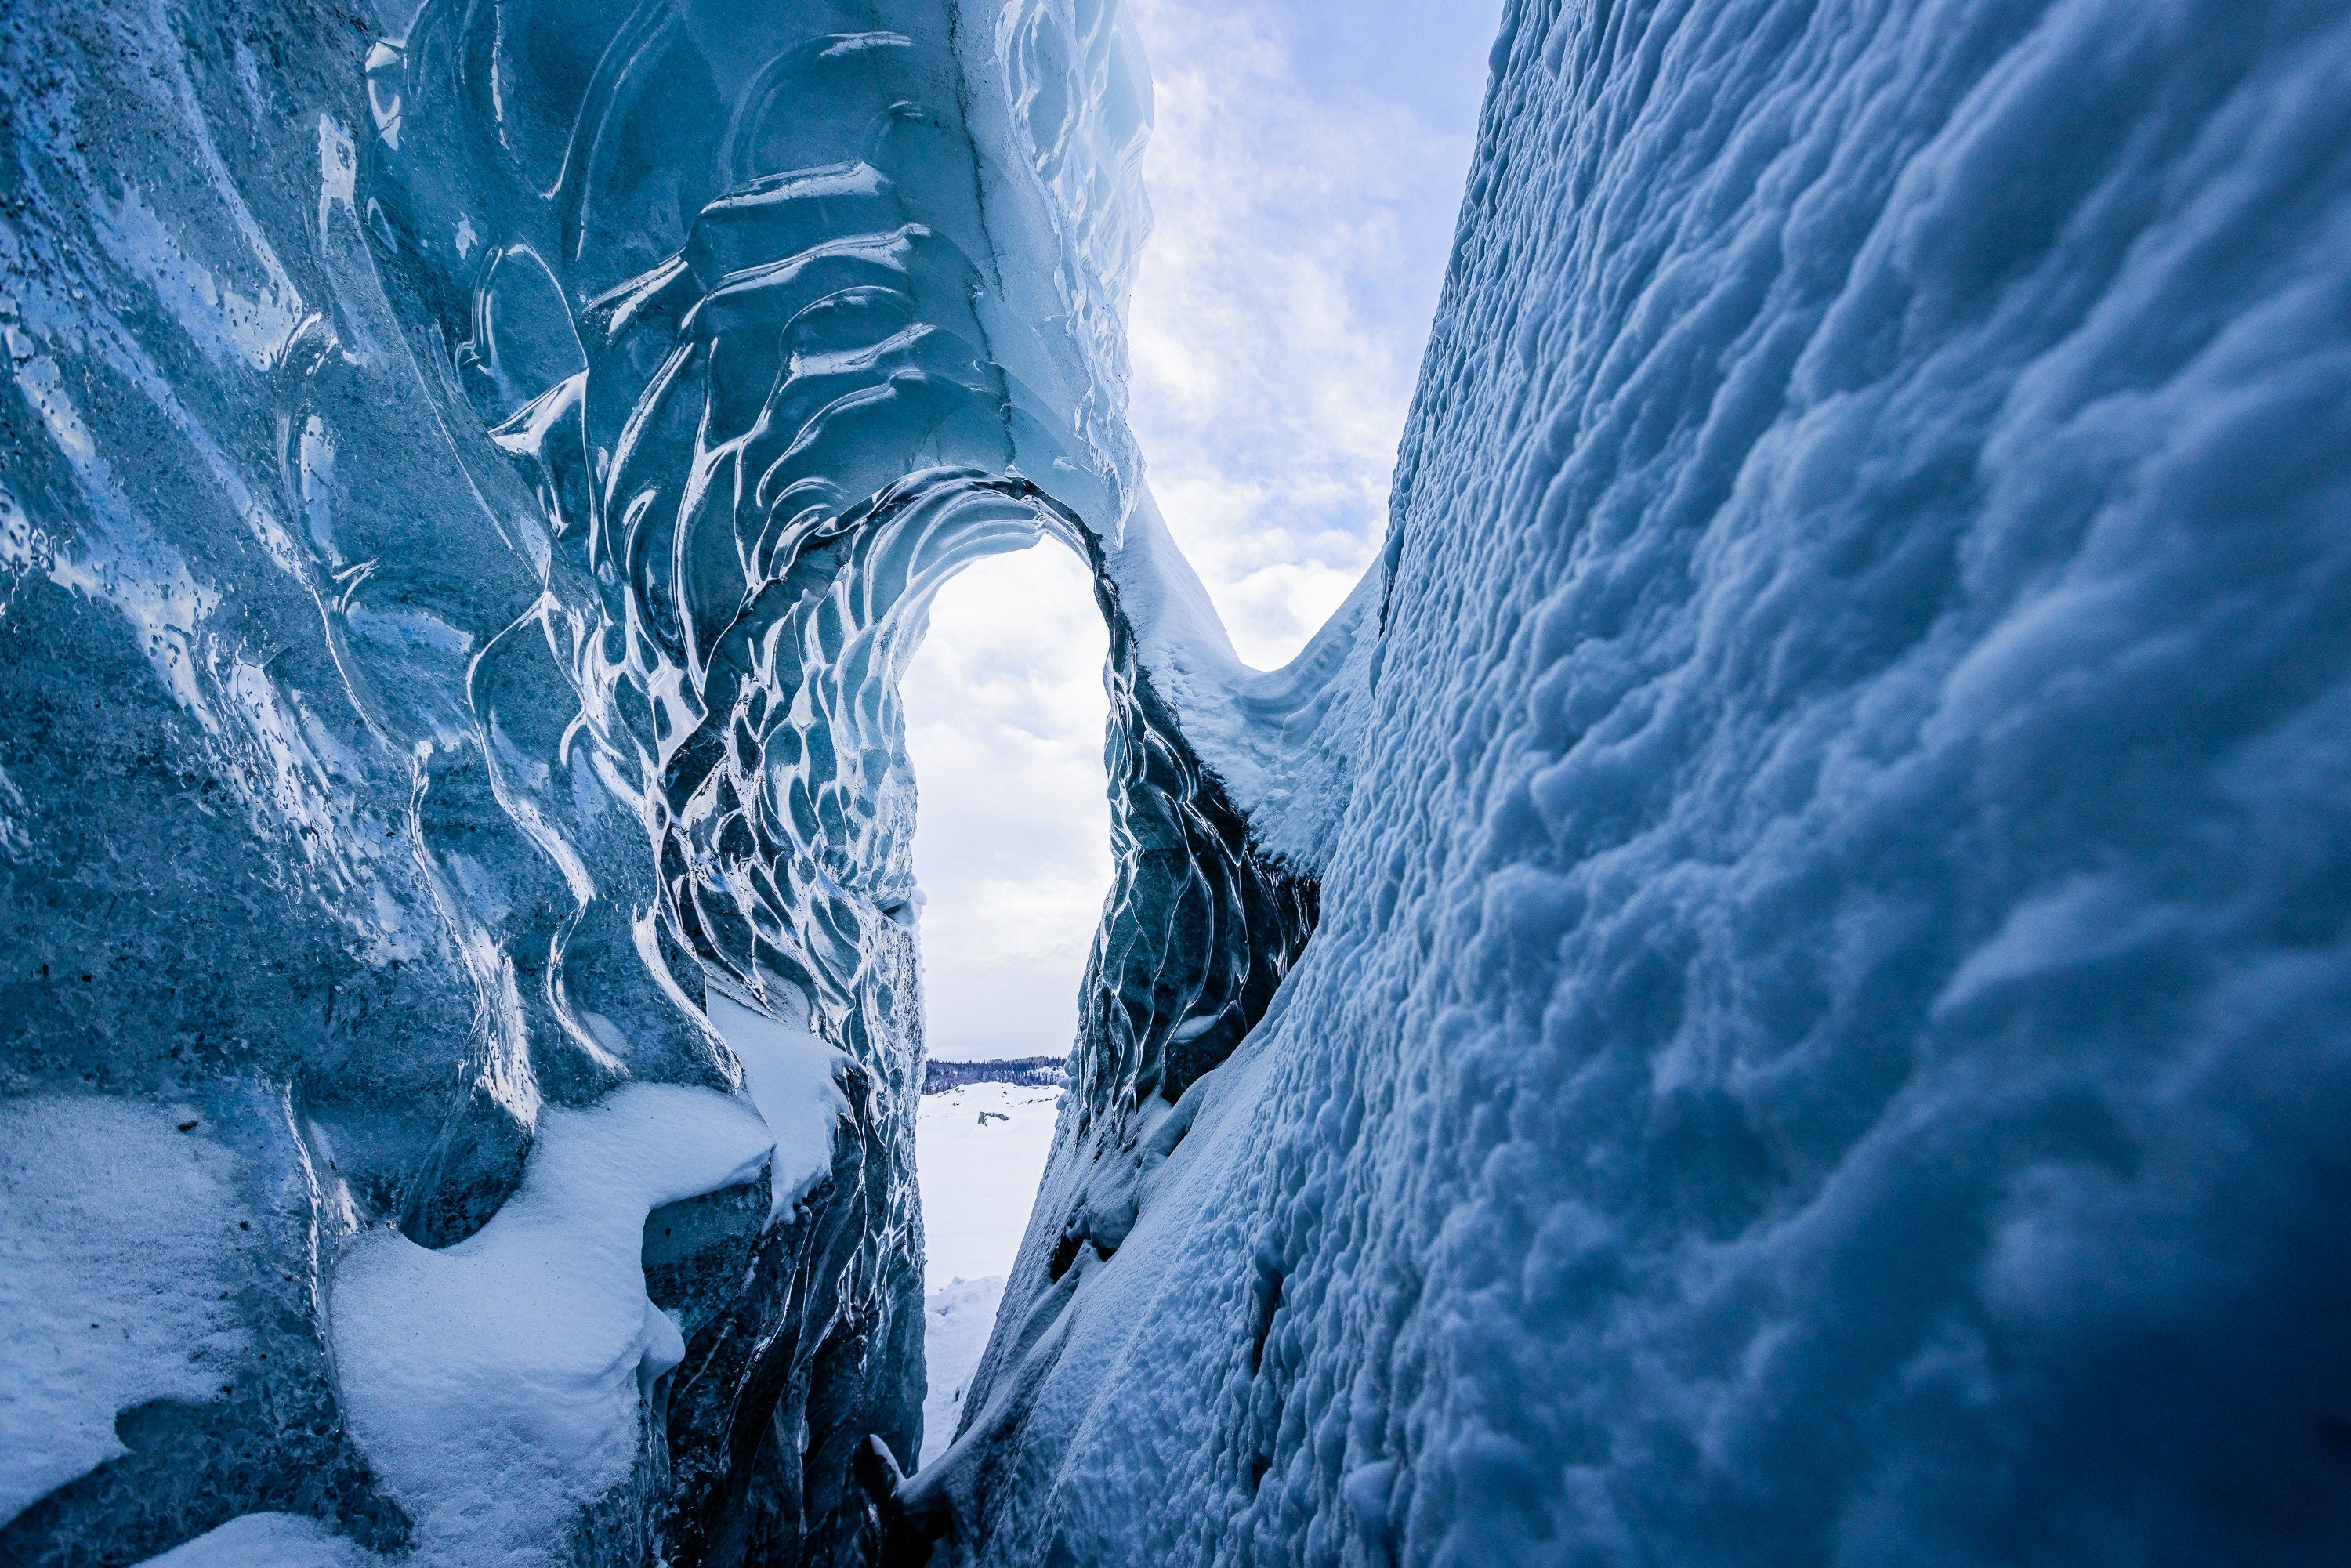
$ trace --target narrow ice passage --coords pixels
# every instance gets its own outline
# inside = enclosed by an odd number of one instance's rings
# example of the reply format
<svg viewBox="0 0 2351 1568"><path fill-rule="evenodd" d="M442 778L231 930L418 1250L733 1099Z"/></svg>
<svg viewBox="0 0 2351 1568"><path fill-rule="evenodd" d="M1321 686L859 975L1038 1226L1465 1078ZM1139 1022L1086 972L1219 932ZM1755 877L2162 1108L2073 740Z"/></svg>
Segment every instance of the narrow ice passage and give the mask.
<svg viewBox="0 0 2351 1568"><path fill-rule="evenodd" d="M1490 47L1484 110L1374 562L1281 669L1248 667L1163 517L1126 413L1151 78L1127 9L1104 0L18 0L0 16L0 1562L343 1568L2009 1568L2018 1563L2340 1568L2351 1544L2351 14L2339 0L1509 0ZM922 926L904 682L932 595L975 562L1042 545L1080 564L1103 637L1109 867L1049 1153L949 1446L923 1464ZM1276 269L1303 326L1324 295Z"/></svg>
<svg viewBox="0 0 2351 1568"><path fill-rule="evenodd" d="M925 1230L925 1461L948 1447L1028 1222L1051 1142L1061 1088L1032 1069L1007 1076L1007 1059L1063 1059L1077 1037L1077 1005L1089 950L1112 878L1109 812L1102 759L1107 704L1102 682L1107 644L1083 564L1051 544L966 567L932 601L925 641L900 684L906 714L906 749L919 789L913 860L920 891L925 1042L930 1066L916 1118L916 1161Z"/></svg>

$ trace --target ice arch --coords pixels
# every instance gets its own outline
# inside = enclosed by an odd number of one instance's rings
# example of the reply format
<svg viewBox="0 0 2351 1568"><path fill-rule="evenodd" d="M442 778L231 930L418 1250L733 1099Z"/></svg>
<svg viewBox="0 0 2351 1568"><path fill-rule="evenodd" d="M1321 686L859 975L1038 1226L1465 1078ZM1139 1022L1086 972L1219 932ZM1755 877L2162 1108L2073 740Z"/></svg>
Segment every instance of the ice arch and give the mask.
<svg viewBox="0 0 2351 1568"><path fill-rule="evenodd" d="M812 1199L807 1231L835 1238L831 1256L789 1256L794 1228L763 1231L748 1281L692 1301L664 1458L674 1475L667 1546L684 1561L734 1551L780 1494L801 1516L772 1545L852 1552L887 1479L851 1489L842 1453L872 1434L910 1456L909 1334L917 1321L909 1119L921 1052L908 903L913 798L896 688L932 595L963 564L1050 538L1087 562L1110 633L1115 885L1087 978L1081 1084L1068 1136L1113 1164L1253 1026L1313 925L1312 878L1252 843L1244 814L1198 754L1144 645L1155 628L1166 672L1231 662L1140 489L1118 410L1114 290L1137 225L1118 141L1136 135L1128 46L1113 16L1016 7L997 20L995 55L973 59L957 6L841 5L718 19L707 5L645 5L550 22L533 6L433 4L368 66L376 131L365 179L379 263L398 275L411 333L437 329L482 425L537 496L549 541L544 594L474 662L468 685L500 804L540 850L552 928L486 932L497 953L544 953L545 977L482 1042L482 1071L406 1201L419 1239L460 1239L523 1181L532 1094L589 1098L626 1074L601 1005L625 926L656 990L674 1002L716 991L841 1052L857 1146ZM650 877L580 878L600 838L566 776L579 751L646 831ZM1054 1281L1082 1248L1106 1256L1122 1235L1116 1204L1077 1192L1043 1228ZM801 1489L743 1463L746 1421L804 1428ZM1075 24L1084 23L1095 91L1065 94Z"/></svg>
<svg viewBox="0 0 2351 1568"><path fill-rule="evenodd" d="M1039 1278L1063 1279L1119 1245L1118 1174L1144 1134L1259 1019L1309 933L1339 779L1324 675L1361 652L1346 623L1287 674L1244 670L1154 511L1123 422L1120 291L1145 219L1132 165L1149 112L1140 61L1115 7L1050 1L429 0L378 38L329 5L198 4L39 10L25 18L1 140L30 204L1 235L12 300L0 682L38 743L10 754L6 839L47 869L7 884L26 973L93 977L86 991L40 988L8 1023L26 1118L120 1152L107 1183L16 1194L27 1238L175 1182L202 1197L92 1228L109 1279L163 1303L110 1375L39 1383L0 1521L0 1556L155 1554L249 1515L315 1517L361 1547L435 1562L862 1562L873 1554L894 1486L867 1442L913 1457L921 1309L910 1119L922 1045L907 924L909 796L894 684L935 587L970 559L1050 538L1086 561L1110 635L1116 882L1089 970L1080 1091L1062 1133L1074 1170L1031 1235ZM23 1339L33 1365L57 1364L87 1320L72 1294Z"/></svg>

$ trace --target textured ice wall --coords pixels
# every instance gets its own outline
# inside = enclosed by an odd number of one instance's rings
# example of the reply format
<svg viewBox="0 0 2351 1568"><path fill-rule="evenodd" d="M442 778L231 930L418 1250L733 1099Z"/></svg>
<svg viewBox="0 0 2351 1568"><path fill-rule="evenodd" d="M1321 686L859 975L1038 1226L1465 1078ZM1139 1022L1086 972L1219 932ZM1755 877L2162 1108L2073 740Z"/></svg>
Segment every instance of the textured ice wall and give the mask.
<svg viewBox="0 0 2351 1568"><path fill-rule="evenodd" d="M957 1559L992 1563L2336 1563L2351 1555L2351 21L2333 0L1524 0L1506 21L1455 260L1399 472L1369 707L1313 940L1257 1032L1161 1120L1120 1190L1120 1244L1048 1283L1033 1234L961 1444L908 1498Z"/></svg>
<svg viewBox="0 0 2351 1568"><path fill-rule="evenodd" d="M868 1440L912 1459L921 1408L919 1225L910 1152L922 1050L906 844L914 804L894 688L934 589L966 560L1050 537L1090 560L1115 643L1123 873L1093 978L1108 1139L1238 1042L1307 932L1311 884L1270 864L1184 727L1249 683L1147 502L1123 423L1119 298L1145 218L1132 167L1148 110L1139 58L1113 6L895 0L324 5L158 2L11 9L0 64L0 311L12 375L0 402L0 859L5 859L7 1197L0 1220L0 1293L20 1327L0 1368L0 1557L39 1563L267 1552L322 1563L404 1549L420 1563L852 1561L871 1555L892 1477ZM1201 747L1284 755L1251 721L1205 726Z"/></svg>

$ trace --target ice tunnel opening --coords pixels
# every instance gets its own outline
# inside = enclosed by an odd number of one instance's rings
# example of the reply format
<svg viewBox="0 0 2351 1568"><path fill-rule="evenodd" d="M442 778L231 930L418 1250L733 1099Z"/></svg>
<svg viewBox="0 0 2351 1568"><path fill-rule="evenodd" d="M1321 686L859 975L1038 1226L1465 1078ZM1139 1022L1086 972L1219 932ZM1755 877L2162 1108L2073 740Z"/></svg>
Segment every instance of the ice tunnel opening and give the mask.
<svg viewBox="0 0 2351 1568"><path fill-rule="evenodd" d="M1102 750L1109 703L1102 679L1109 643L1087 565L1072 551L1050 545L983 559L960 570L931 601L926 636L900 680L908 752L920 793L913 855L920 889L925 1044L933 1065L917 1116L917 1165L925 1229L925 1347L929 1379L922 1453L925 1463L948 1447L1025 1230L1051 1144L1061 1090L1057 1081L1078 1029L1078 991L1113 872Z"/></svg>

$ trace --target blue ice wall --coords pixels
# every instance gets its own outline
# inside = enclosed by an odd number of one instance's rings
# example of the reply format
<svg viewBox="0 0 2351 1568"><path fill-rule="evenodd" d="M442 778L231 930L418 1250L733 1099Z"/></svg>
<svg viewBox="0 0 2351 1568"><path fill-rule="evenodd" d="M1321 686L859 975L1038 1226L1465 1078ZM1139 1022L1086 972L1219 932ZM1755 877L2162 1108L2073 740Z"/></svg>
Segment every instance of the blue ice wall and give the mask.
<svg viewBox="0 0 2351 1568"><path fill-rule="evenodd" d="M1176 624L1203 633L1194 673L1232 662L1141 490L1124 422L1122 299L1146 215L1134 172L1149 102L1135 42L1114 6L905 0L436 0L381 6L172 0L14 8L0 22L0 1558L11 1563L865 1563L878 1551L894 1461L920 1451L922 1232L910 1156L924 1054L910 837L916 800L894 689L937 585L972 558L1050 538L1087 559L1119 643L1126 873L1095 983L1135 1074L1159 1073L1184 1024L1179 1076L1238 1043L1279 974L1225 906L1270 877L1152 677ZM1265 932L1284 962L1305 932Z"/></svg>
<svg viewBox="0 0 2351 1568"><path fill-rule="evenodd" d="M1184 1098L1122 1174L1131 1222L998 1329L995 1376L922 1500L970 1561L1662 1564L2335 1563L2351 1558L2351 21L2338 4L2113 0L1521 0L1506 18L1449 279L1398 470L1363 734L1312 941L1255 1035Z"/></svg>

